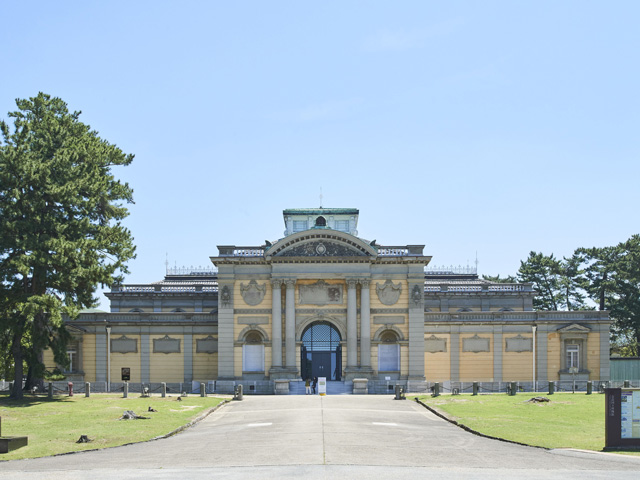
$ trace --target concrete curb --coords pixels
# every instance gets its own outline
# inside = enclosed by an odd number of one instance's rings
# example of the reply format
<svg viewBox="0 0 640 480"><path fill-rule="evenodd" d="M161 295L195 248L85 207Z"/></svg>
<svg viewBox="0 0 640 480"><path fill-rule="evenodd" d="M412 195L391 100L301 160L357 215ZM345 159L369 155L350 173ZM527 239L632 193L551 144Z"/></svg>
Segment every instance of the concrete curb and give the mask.
<svg viewBox="0 0 640 480"><path fill-rule="evenodd" d="M415 402L421 405L435 415L452 424L468 432L481 437L501 441L507 443L534 448L542 449L547 451L552 450L546 447L536 446L527 444L498 437L487 435L480 432L474 430L469 427L454 420L443 413L434 408L429 406L421 401L416 397L414 397Z"/></svg>
<svg viewBox="0 0 640 480"><path fill-rule="evenodd" d="M18 462L25 460L33 460L39 458L46 458L70 455L86 453L87 452L94 452L109 449L150 442L170 437L179 433L195 425L220 408L230 402L230 399L226 399L214 407L210 408L190 422L164 435L145 440L138 442L132 442L116 446L68 452L55 454L50 456L10 460L0 460L0 463L4 461Z"/></svg>
<svg viewBox="0 0 640 480"><path fill-rule="evenodd" d="M223 406L230 402L230 399L226 399L214 407L209 409L200 415L190 422L164 435L156 437L146 441L152 441L170 437L183 431L195 425ZM137 443L144 443L142 442L134 442Z"/></svg>

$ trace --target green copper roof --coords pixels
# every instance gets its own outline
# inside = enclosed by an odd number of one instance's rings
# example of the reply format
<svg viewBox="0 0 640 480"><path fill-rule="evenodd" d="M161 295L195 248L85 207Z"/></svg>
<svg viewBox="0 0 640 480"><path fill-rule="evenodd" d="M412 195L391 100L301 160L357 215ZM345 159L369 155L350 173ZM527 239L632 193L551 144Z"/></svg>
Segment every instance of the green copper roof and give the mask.
<svg viewBox="0 0 640 480"><path fill-rule="evenodd" d="M298 209L287 209L283 210L283 215L298 215L302 214L317 215L337 215L341 214L352 215L358 215L360 210L353 208L300 208Z"/></svg>

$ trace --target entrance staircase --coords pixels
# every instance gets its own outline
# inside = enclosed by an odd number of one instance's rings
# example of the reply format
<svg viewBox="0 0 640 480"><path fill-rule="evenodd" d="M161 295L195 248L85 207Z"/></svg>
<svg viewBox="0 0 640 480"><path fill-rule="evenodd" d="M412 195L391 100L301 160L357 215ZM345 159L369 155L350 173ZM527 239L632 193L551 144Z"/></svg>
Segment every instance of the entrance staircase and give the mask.
<svg viewBox="0 0 640 480"><path fill-rule="evenodd" d="M353 381L327 381L327 395L338 395L353 394ZM289 384L289 395L305 395L305 382L301 380L291 380ZM316 396L318 393L316 387Z"/></svg>

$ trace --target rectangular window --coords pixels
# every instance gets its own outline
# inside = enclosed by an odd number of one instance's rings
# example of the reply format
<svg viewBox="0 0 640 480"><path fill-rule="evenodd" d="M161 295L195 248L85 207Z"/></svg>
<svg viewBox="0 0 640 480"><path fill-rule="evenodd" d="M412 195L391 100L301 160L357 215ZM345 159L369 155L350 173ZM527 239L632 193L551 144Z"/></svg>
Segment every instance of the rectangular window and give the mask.
<svg viewBox="0 0 640 480"><path fill-rule="evenodd" d="M64 373L68 373L77 372L78 370L78 366L77 364L78 358L76 350L71 350L70 348L67 352L67 355L69 359L69 366L64 367L63 370Z"/></svg>
<svg viewBox="0 0 640 480"><path fill-rule="evenodd" d="M293 223L293 232L300 232L306 230L307 230L307 221L294 220Z"/></svg>
<svg viewBox="0 0 640 480"><path fill-rule="evenodd" d="M566 346L567 364L567 369L572 368L579 368L579 345L575 344L569 344Z"/></svg>
<svg viewBox="0 0 640 480"><path fill-rule="evenodd" d="M349 231L349 221L347 220L336 220L335 223L335 230L336 230L348 233Z"/></svg>
<svg viewBox="0 0 640 480"><path fill-rule="evenodd" d="M381 343L378 347L379 367L379 371L400 371L400 345L396 343L392 344L385 344Z"/></svg>
<svg viewBox="0 0 640 480"><path fill-rule="evenodd" d="M243 347L243 371L248 372L264 372L264 345L260 344L245 344Z"/></svg>

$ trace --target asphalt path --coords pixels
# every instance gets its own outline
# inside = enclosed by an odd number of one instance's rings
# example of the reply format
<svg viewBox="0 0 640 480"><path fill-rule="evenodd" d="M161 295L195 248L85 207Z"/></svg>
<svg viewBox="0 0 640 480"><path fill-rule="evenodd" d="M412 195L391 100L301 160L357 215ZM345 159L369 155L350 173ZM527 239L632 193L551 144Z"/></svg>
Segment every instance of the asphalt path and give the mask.
<svg viewBox="0 0 640 480"><path fill-rule="evenodd" d="M616 476L634 478L640 473L640 458L613 454L565 450L549 450L522 446L481 437L465 431L434 415L417 403L410 401L396 401L390 396L245 396L243 401L231 403L221 408L193 427L169 438L127 446L39 459L0 462L0 479L13 479L82 480L151 478L155 479L264 478L341 478L368 479L412 475L452 479L540 479L608 479Z"/></svg>

